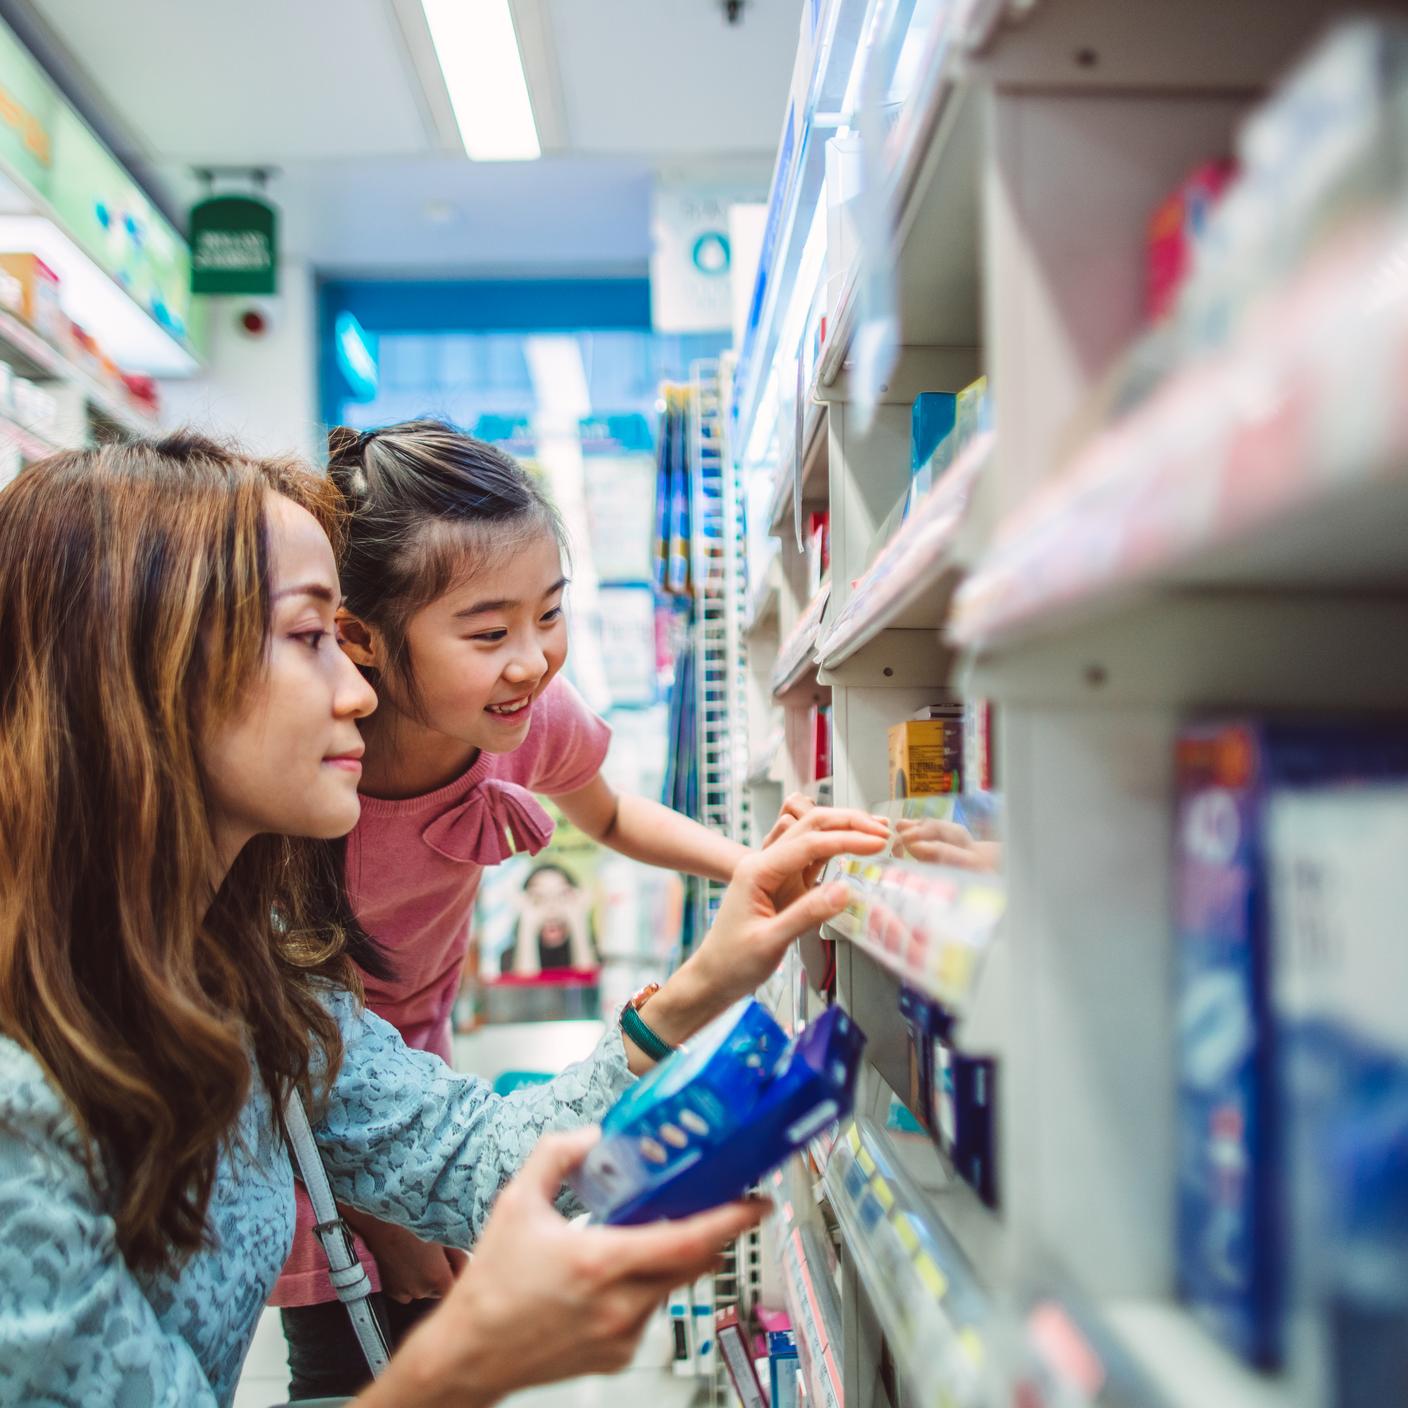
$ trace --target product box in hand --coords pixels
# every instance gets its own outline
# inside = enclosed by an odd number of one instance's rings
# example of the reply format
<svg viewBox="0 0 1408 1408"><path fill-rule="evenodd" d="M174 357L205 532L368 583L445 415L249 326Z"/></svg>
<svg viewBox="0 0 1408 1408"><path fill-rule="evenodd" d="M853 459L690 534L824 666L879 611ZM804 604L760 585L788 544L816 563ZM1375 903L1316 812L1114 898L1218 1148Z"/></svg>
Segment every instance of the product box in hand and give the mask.
<svg viewBox="0 0 1408 1408"><path fill-rule="evenodd" d="M888 732L890 798L895 799L956 793L963 790L963 762L964 754L962 705L932 707L922 711L919 716L891 727Z"/></svg>
<svg viewBox="0 0 1408 1408"><path fill-rule="evenodd" d="M1311 788L1280 793L1269 802L1266 846L1271 880L1272 1001L1283 1127L1281 1164L1288 1176L1284 1205L1289 1247L1286 1340L1295 1350L1321 1342L1331 1401L1348 1408L1404 1401L1408 1380L1408 1020L1408 943L1404 943L1408 898L1408 785Z"/></svg>
<svg viewBox="0 0 1408 1408"><path fill-rule="evenodd" d="M790 1039L759 1002L749 999L735 1005L626 1092L602 1120L602 1138L571 1180L580 1200L597 1221L630 1224L691 1214L735 1198L851 1109L864 1036L842 1008L830 1007Z"/></svg>
<svg viewBox="0 0 1408 1408"><path fill-rule="evenodd" d="M1279 1197L1273 1034L1270 1015L1268 896L1264 830L1269 799L1286 789L1403 775L1408 768L1408 734L1401 726L1235 721L1192 726L1181 732L1176 749L1177 804L1175 877L1178 1112L1177 1274L1180 1292L1199 1317L1235 1351L1254 1364L1271 1367L1280 1360L1278 1287L1283 1273L1277 1218Z"/></svg>

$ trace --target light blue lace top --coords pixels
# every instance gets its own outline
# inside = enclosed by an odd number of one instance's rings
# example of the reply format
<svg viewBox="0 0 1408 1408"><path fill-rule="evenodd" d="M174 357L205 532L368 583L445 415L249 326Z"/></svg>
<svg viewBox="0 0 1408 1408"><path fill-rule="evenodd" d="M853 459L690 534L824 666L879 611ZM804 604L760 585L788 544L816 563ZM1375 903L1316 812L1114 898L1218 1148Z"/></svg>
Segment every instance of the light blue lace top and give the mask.
<svg viewBox="0 0 1408 1408"><path fill-rule="evenodd" d="M294 1222L293 1170L272 1118L272 1102L260 1086L242 1111L235 1147L221 1161L208 1216L214 1244L186 1261L175 1274L131 1272L117 1248L110 1193L87 1175L77 1128L63 1101L27 1052L0 1037L0 1405L137 1408L203 1408L230 1403L260 1313L290 1248ZM439 1242L467 1246L482 1228L497 1191L521 1165L542 1132L597 1121L630 1080L620 1036L611 1029L593 1055L549 1083L496 1097L482 1081L454 1074L438 1057L407 1048L392 1027L342 994L330 999L344 1034L346 1056L326 1110L313 1127L338 1200Z"/></svg>

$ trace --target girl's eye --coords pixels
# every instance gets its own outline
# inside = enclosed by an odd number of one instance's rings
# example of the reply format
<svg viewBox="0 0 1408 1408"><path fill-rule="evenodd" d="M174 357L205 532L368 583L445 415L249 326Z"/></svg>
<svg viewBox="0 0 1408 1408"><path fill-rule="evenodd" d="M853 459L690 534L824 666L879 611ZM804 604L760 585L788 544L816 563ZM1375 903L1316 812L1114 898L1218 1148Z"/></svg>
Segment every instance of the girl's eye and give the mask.
<svg viewBox="0 0 1408 1408"><path fill-rule="evenodd" d="M497 629L497 630L481 633L470 638L474 641L493 644L503 641L508 633L506 629Z"/></svg>
<svg viewBox="0 0 1408 1408"><path fill-rule="evenodd" d="M307 647L315 652L319 650L324 640L329 638L330 633L321 627L313 630L298 632L293 635L293 639L303 642Z"/></svg>
<svg viewBox="0 0 1408 1408"><path fill-rule="evenodd" d="M563 614L563 607L560 605L545 613L541 619L543 624L550 624L555 622L561 618Z"/></svg>

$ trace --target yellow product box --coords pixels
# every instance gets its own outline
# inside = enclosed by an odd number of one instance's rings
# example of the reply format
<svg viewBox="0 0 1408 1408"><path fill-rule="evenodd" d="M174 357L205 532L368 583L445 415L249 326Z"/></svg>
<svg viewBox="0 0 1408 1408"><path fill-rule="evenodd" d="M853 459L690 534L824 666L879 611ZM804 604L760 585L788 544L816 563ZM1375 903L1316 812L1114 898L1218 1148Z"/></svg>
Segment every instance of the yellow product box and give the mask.
<svg viewBox="0 0 1408 1408"><path fill-rule="evenodd" d="M942 719L908 720L890 727L888 737L890 797L894 799L923 796L938 796L961 792L962 785L963 733L961 719Z"/></svg>
<svg viewBox="0 0 1408 1408"><path fill-rule="evenodd" d="M0 253L0 304L8 308L50 341L60 342L63 320L58 277L42 260L32 253Z"/></svg>

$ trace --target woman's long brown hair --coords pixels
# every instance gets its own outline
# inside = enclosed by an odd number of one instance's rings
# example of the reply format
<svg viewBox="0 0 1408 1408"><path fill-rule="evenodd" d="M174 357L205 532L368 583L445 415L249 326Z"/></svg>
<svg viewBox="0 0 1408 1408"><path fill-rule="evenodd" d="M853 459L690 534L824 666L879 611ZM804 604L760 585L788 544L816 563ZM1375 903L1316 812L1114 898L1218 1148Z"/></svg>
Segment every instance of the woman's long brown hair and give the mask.
<svg viewBox="0 0 1408 1408"><path fill-rule="evenodd" d="M316 480L295 464L256 462L193 436L56 455L24 471L0 496L0 1031L32 1052L69 1103L89 1144L95 1178L112 1191L119 1246L133 1267L169 1265L202 1245L217 1164L256 1074L275 1098L337 1068L338 1030L314 991L318 978L351 984L346 932L312 894L329 884L327 848L269 836L250 842L212 898L216 862L197 747L206 729L235 711L267 661L270 591L265 509L270 483L296 485L299 502L317 508Z"/></svg>

